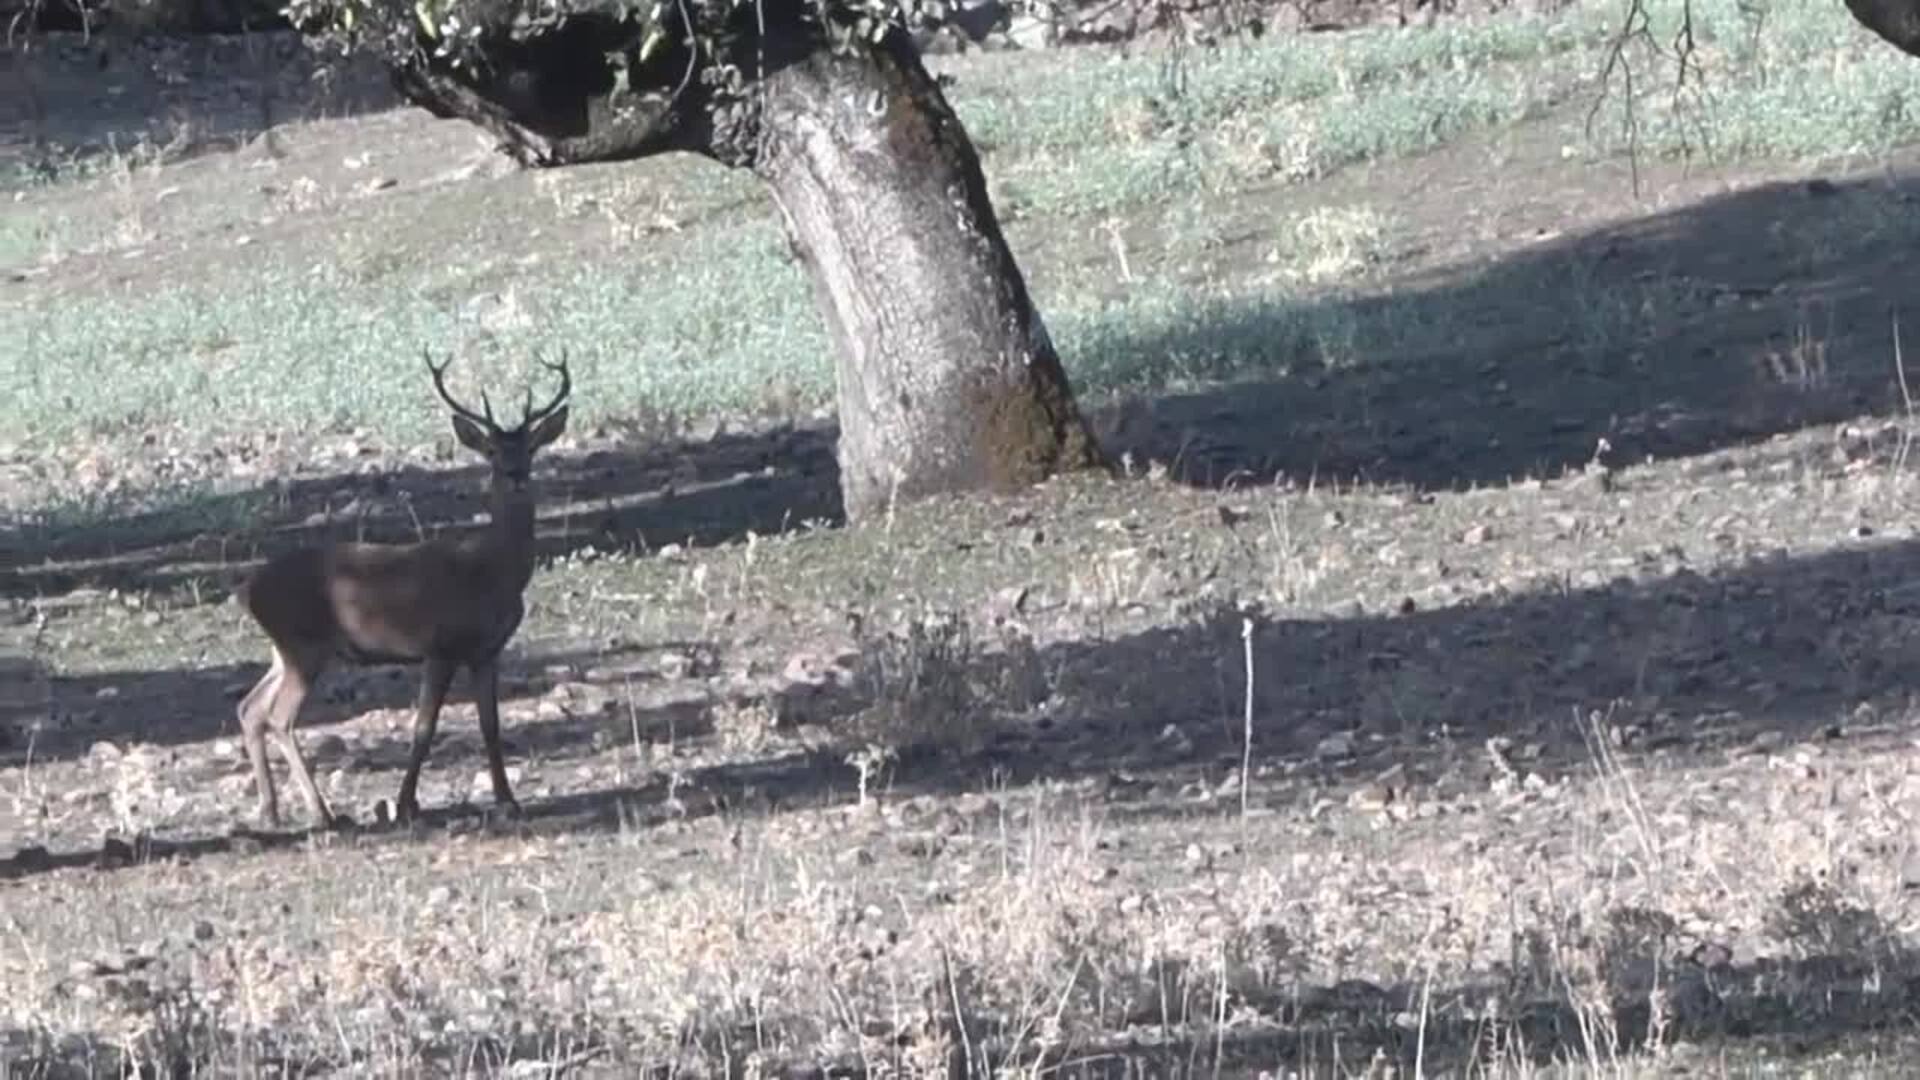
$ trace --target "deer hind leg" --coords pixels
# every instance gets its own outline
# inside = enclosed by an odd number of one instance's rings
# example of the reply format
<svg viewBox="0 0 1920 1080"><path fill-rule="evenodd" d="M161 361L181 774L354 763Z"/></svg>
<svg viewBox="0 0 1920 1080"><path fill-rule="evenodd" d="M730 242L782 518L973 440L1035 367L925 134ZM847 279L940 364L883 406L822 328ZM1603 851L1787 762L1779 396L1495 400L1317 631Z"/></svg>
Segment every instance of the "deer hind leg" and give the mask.
<svg viewBox="0 0 1920 1080"><path fill-rule="evenodd" d="M296 786L300 789L316 822L323 828L332 828L334 819L312 776L311 772L300 751L294 732L300 709L311 687L325 669L326 661L323 653L289 658L276 648L276 661L281 673L264 712L283 755L287 761ZM260 758L264 762L264 747Z"/></svg>
<svg viewBox="0 0 1920 1080"><path fill-rule="evenodd" d="M417 790L419 775L433 743L439 713L446 697L455 668L453 663L429 656L422 664L422 674L416 710L409 763L396 804L396 817L403 821L418 815Z"/></svg>
<svg viewBox="0 0 1920 1080"><path fill-rule="evenodd" d="M497 658L470 666L470 678L479 718L479 724L487 752L491 782L496 803L515 815L519 814L520 808L512 793L504 765L498 704L498 675Z"/></svg>
<svg viewBox="0 0 1920 1080"><path fill-rule="evenodd" d="M281 654L276 647L268 670L240 702L237 712L243 743L254 774L260 817L264 824L276 828L279 824L277 798L267 758L265 738L271 706L285 670Z"/></svg>

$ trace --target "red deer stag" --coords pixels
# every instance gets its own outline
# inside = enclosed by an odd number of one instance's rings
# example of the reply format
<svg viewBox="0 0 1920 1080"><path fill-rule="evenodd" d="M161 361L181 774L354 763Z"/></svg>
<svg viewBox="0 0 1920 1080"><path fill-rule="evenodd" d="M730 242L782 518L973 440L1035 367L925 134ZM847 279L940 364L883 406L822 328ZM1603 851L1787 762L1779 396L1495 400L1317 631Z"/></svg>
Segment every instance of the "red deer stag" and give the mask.
<svg viewBox="0 0 1920 1080"><path fill-rule="evenodd" d="M457 403L444 386L445 364L435 366L429 355L425 360L440 398L453 410L452 425L460 444L484 456L491 467L491 520L487 529L405 545L341 542L283 553L264 564L241 589L241 601L272 643L271 667L238 706L240 727L257 786L261 817L270 826L279 826L276 794L267 759L266 736L271 730L318 824L330 828L334 821L292 734L301 705L324 670L336 659L354 664L419 663L422 667L409 763L397 798L396 815L403 821L417 814L416 787L454 672L466 667L475 698L496 802L518 812L505 770L500 739L497 658L524 616L522 594L531 579L535 554L535 492L529 475L533 454L559 436L567 423L570 378L565 361L544 365L560 374L561 387L551 402L536 411L529 396L518 427L501 429L483 392L481 414Z"/></svg>

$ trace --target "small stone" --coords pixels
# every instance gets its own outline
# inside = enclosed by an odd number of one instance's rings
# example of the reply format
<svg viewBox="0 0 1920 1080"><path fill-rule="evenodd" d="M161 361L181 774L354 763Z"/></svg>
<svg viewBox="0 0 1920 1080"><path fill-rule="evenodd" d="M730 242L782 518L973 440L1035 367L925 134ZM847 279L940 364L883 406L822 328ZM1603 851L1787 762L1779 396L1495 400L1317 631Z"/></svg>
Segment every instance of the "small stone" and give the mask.
<svg viewBox="0 0 1920 1080"><path fill-rule="evenodd" d="M1318 758L1325 760L1351 756L1354 740L1351 733L1337 732L1322 739L1316 744L1315 753Z"/></svg>
<svg viewBox="0 0 1920 1080"><path fill-rule="evenodd" d="M1010 618L1024 612L1031 590L1025 585L1003 588L995 593L989 606L990 615L999 618Z"/></svg>
<svg viewBox="0 0 1920 1080"><path fill-rule="evenodd" d="M863 866L871 866L876 859L871 852L861 847L845 849L835 857L835 862L842 865Z"/></svg>
<svg viewBox="0 0 1920 1080"><path fill-rule="evenodd" d="M895 845L897 852L912 858L931 858L940 854L945 848L945 841L939 836L926 833L907 833L895 838Z"/></svg>
<svg viewBox="0 0 1920 1080"><path fill-rule="evenodd" d="M1694 963L1707 968L1724 968L1732 962L1733 951L1723 943L1709 941L1700 943L1692 952L1691 957Z"/></svg>
<svg viewBox="0 0 1920 1080"><path fill-rule="evenodd" d="M1474 525L1463 534L1462 541L1467 544L1476 545L1485 543L1493 538L1493 532L1487 524L1483 523Z"/></svg>
<svg viewBox="0 0 1920 1080"><path fill-rule="evenodd" d="M1193 747L1192 741L1177 725L1170 723L1164 726L1156 741L1158 745L1167 749L1176 754L1185 754L1190 752Z"/></svg>
<svg viewBox="0 0 1920 1080"><path fill-rule="evenodd" d="M1393 792L1391 788L1377 782L1369 782L1352 792L1348 799L1349 806L1358 810L1375 811L1384 810L1393 799Z"/></svg>

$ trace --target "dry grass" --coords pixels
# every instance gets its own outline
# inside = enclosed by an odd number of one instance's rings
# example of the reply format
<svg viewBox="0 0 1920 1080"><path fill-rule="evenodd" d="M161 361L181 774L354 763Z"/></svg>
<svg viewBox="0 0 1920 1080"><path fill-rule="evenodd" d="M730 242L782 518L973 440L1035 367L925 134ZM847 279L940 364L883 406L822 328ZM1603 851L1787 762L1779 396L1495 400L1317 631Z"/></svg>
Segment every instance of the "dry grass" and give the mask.
<svg viewBox="0 0 1920 1080"><path fill-rule="evenodd" d="M175 1069L295 1060L340 1065L363 1054L401 1068L595 1060L717 1069L725 1062L838 1061L925 1075L965 1059L971 1076L1086 1057L1129 1030L1202 1068L1300 1050L1365 1058L1425 1031L1436 1070L1528 1071L1543 1055L1613 1074L1646 1074L1696 1059L1695 1040L1730 1018L1787 1010L1813 1031L1896 1013L1913 961L1883 914L1905 907L1898 871L1877 853L1906 829L1890 812L1916 805L1913 781L1875 761L1834 761L1814 775L1792 755L1762 755L1686 778L1614 766L1594 780L1533 774L1463 799L1322 809L1305 835L1268 812L1248 824L1209 814L1155 824L1066 786L697 820L634 837L529 837L464 832L429 844L368 840L211 863L153 866L12 889L8 1025L37 1035L41 1061L73 1033ZM1735 788L1765 793L1761 805L1736 820L1702 823L1693 805ZM1867 815L1820 809L1835 782L1875 789L1890 811ZM303 883L286 908L262 900L289 878ZM703 870L674 868L696 852Z"/></svg>

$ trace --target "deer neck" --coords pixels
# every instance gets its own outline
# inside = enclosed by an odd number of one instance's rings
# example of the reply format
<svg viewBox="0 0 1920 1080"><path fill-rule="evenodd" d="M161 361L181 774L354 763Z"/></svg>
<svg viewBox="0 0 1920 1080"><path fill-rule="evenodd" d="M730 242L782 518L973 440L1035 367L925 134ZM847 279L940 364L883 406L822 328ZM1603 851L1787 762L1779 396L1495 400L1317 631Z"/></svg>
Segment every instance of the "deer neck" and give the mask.
<svg viewBox="0 0 1920 1080"><path fill-rule="evenodd" d="M531 492L494 492L491 508L491 518L487 538L489 551L506 578L506 582L516 591L523 591L531 579L535 553L535 502Z"/></svg>

